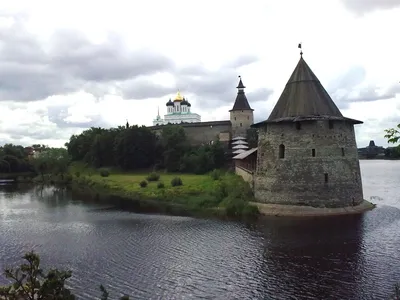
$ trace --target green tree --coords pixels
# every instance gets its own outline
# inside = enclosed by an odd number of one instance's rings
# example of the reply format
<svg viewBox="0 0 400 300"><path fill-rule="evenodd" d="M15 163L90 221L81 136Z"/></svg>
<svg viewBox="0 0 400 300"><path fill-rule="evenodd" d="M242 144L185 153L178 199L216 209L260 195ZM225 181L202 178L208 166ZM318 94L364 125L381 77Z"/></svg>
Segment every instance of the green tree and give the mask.
<svg viewBox="0 0 400 300"><path fill-rule="evenodd" d="M175 125L164 126L161 135L163 151L163 157L164 165L167 171L173 172L180 171L181 161L187 151L190 149L186 134L183 127Z"/></svg>
<svg viewBox="0 0 400 300"><path fill-rule="evenodd" d="M385 130L386 133L385 138L387 138L389 143L397 144L400 140L400 124L398 124L397 127L388 129Z"/></svg>
<svg viewBox="0 0 400 300"><path fill-rule="evenodd" d="M140 127L136 126L130 126L130 127L120 132L115 139L114 145L115 161L120 168L127 170L131 170L151 167L156 161L155 152L157 143L157 139L154 133L144 126Z"/></svg>
<svg viewBox="0 0 400 300"><path fill-rule="evenodd" d="M67 172L70 159L69 155L67 150L63 148L50 148L46 150L39 153L33 160L33 164L38 173L42 175L42 179L44 179L44 174L48 173L51 174L60 174L64 175Z"/></svg>
<svg viewBox="0 0 400 300"><path fill-rule="evenodd" d="M69 289L65 287L65 283L72 275L71 271L52 269L46 273L41 269L39 256L33 252L29 252L22 257L25 261L17 269L10 268L6 268L4 272L6 278L12 281L10 285L2 287L0 287L0 299L5 300L19 300L23 299L32 300L73 300L77 298ZM101 297L102 300L108 300L109 294L102 284L100 285ZM125 295L119 299L122 300L129 300L129 297Z"/></svg>

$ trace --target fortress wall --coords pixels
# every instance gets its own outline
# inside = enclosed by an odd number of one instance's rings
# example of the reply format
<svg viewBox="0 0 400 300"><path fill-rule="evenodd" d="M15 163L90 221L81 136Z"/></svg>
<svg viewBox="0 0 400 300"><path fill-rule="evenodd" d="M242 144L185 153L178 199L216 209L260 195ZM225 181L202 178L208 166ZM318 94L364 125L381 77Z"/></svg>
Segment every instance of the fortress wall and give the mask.
<svg viewBox="0 0 400 300"><path fill-rule="evenodd" d="M215 141L219 139L222 143L229 143L231 136L231 130L232 126L230 121L214 121L212 122L186 123L180 124L175 124L183 127L189 140L193 144L210 144L211 141ZM164 125L162 126L153 126L149 128L157 132L157 133L161 133L163 127L168 125Z"/></svg>

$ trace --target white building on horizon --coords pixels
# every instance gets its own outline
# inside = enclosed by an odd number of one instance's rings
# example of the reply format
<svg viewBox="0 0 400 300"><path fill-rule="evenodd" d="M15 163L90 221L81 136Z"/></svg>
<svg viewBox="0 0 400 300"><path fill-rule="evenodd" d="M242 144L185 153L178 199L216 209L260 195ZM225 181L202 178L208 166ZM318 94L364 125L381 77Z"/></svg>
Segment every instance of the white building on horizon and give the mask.
<svg viewBox="0 0 400 300"><path fill-rule="evenodd" d="M172 124L187 123L194 123L201 122L201 117L199 114L191 112L191 104L181 95L179 91L178 91L173 101L169 100L166 104L167 108L167 114L164 115L164 119L160 118L159 110L157 117L153 121L153 126L160 125Z"/></svg>

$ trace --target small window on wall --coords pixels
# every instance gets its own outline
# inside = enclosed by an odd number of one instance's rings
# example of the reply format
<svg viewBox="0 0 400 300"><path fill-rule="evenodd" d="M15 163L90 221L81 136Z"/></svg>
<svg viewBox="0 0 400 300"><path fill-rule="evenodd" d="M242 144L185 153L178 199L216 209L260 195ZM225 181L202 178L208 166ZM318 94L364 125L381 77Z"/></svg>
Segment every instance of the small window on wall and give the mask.
<svg viewBox="0 0 400 300"><path fill-rule="evenodd" d="M316 150L314 149L312 149L312 157L315 157L316 155Z"/></svg>
<svg viewBox="0 0 400 300"><path fill-rule="evenodd" d="M334 121L330 120L328 122L329 129L333 129L334 127L333 122Z"/></svg>
<svg viewBox="0 0 400 300"><path fill-rule="evenodd" d="M342 156L345 156L345 150L346 149L342 148L341 149Z"/></svg>
<svg viewBox="0 0 400 300"><path fill-rule="evenodd" d="M328 175L328 173L325 173L324 175L324 179L325 183L328 183L328 178L329 180Z"/></svg>
<svg viewBox="0 0 400 300"><path fill-rule="evenodd" d="M236 117L234 117L235 122L236 121Z"/></svg>
<svg viewBox="0 0 400 300"><path fill-rule="evenodd" d="M242 123L240 123L240 127L242 127Z"/></svg>
<svg viewBox="0 0 400 300"><path fill-rule="evenodd" d="M300 130L301 128L301 123L300 122L296 122L295 125L297 130Z"/></svg>
<svg viewBox="0 0 400 300"><path fill-rule="evenodd" d="M285 158L285 147L282 143L280 146L279 144L279 158L281 159Z"/></svg>

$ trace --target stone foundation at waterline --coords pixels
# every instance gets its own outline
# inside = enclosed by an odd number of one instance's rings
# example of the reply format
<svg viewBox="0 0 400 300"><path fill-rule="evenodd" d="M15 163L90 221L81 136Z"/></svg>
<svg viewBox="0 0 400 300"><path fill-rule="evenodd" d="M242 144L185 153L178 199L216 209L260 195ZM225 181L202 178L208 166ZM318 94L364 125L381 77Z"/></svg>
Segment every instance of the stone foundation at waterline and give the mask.
<svg viewBox="0 0 400 300"><path fill-rule="evenodd" d="M376 205L364 200L359 204L355 206L338 208L319 208L307 206L290 205L270 204L254 202L251 202L251 204L257 206L261 214L265 216L300 217L314 217L348 215L361 214L365 212L373 209Z"/></svg>

